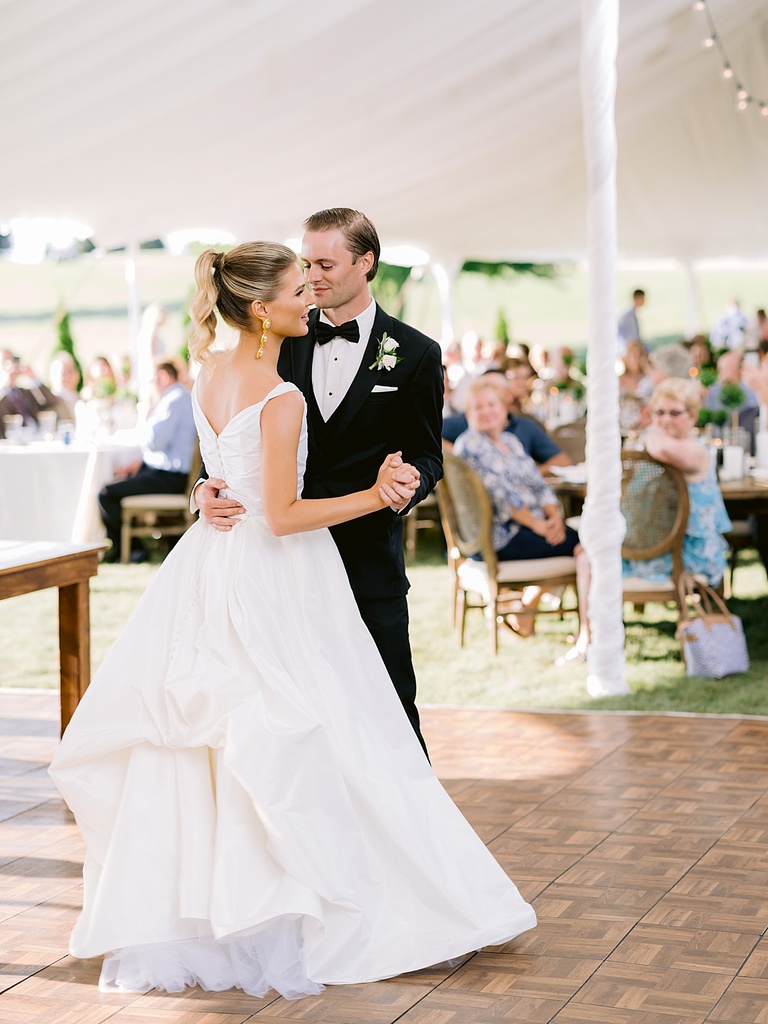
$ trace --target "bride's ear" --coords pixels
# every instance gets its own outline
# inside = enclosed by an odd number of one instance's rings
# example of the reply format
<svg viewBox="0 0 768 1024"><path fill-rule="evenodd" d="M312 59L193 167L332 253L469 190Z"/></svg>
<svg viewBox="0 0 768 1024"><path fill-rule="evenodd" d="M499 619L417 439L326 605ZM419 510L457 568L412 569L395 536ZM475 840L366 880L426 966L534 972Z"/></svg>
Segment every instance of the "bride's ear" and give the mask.
<svg viewBox="0 0 768 1024"><path fill-rule="evenodd" d="M260 321L262 321L269 317L263 302L257 299L252 302L250 308L254 317Z"/></svg>

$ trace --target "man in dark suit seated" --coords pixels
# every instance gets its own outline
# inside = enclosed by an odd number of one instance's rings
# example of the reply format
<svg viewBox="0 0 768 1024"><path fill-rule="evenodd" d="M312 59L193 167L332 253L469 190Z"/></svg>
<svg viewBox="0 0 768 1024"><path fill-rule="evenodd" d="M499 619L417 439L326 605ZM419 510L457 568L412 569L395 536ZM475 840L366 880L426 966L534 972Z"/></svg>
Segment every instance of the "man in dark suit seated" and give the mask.
<svg viewBox="0 0 768 1024"><path fill-rule="evenodd" d="M541 472L545 475L550 466L566 466L572 464L572 460L559 447L541 426L531 418L517 413L514 409L514 395L506 377L497 371L487 371L487 375L492 375L495 380L503 383L507 394L510 412L507 430L518 438L526 452L538 465ZM444 450L448 451L452 450L454 442L468 427L466 416L462 413L444 418L441 434Z"/></svg>
<svg viewBox="0 0 768 1024"><path fill-rule="evenodd" d="M187 490L197 438L190 392L178 379L178 369L172 362L160 361L156 366L155 387L158 398L145 420L137 429L142 448L142 457L126 465L116 475L118 479L102 488L99 494L100 513L111 547L105 557L105 561L119 561L122 518L122 499L130 496L150 494L182 494ZM131 557L131 561L146 561L147 553L136 537Z"/></svg>

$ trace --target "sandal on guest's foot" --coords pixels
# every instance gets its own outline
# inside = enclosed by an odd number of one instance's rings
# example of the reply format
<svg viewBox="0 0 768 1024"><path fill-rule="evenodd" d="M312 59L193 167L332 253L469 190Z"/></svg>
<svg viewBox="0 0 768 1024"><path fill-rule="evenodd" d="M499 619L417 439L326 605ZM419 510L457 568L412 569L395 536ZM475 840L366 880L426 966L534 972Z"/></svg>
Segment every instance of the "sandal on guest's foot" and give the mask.
<svg viewBox="0 0 768 1024"><path fill-rule="evenodd" d="M514 633L518 636L523 639L529 638L535 635L535 620L533 615L525 615L520 618L516 615L511 613L504 616L505 625Z"/></svg>
<svg viewBox="0 0 768 1024"><path fill-rule="evenodd" d="M574 646L562 656L558 657L555 662L556 667L566 667L573 664L577 664L586 662L587 656L586 650L578 646Z"/></svg>

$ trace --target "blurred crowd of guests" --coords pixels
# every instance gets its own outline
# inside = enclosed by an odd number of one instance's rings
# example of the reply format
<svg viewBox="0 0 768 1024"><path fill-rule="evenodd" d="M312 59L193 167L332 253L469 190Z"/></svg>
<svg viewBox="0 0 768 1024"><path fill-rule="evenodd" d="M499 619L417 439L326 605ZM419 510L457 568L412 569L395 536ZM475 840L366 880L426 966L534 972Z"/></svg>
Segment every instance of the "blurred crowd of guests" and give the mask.
<svg viewBox="0 0 768 1024"><path fill-rule="evenodd" d="M697 384L701 407L697 424L701 429L710 426L715 433L730 437L737 429L744 433L730 438L736 443L741 443L754 455L755 436L760 424L760 406L768 406L768 317L761 307L750 320L735 300L713 326L709 336L701 335L650 349L641 338L619 338L619 369L621 424L625 434L644 429L650 425L649 397L657 385L667 379L691 380Z"/></svg>
<svg viewBox="0 0 768 1024"><path fill-rule="evenodd" d="M718 486L716 469L701 435L710 424L733 444L742 444L754 454L760 407L768 407L768 321L762 309L751 322L734 303L709 335L651 347L641 339L637 313L645 305L645 291L636 290L631 308L619 318L617 361L621 429L626 439L642 433L643 444L654 456L679 468L686 478L691 506L683 553L684 567L719 586L726 567L728 545L723 536L731 527ZM564 347L549 354L520 345L485 345L474 339L448 346L444 355L445 391L443 446L467 461L480 476L491 497L494 511L493 540L499 560L534 559L570 554L575 557L583 625L575 646L559 660L560 664L584 659L589 641L589 564L577 534L564 523L559 505L545 478L555 467L568 465L572 460L557 444L558 432L542 413L550 410L540 396L584 387L586 367L577 369L572 351ZM623 574L655 581L668 575L671 567L659 559L646 563L625 563ZM520 610L535 614L542 591L527 587ZM530 614L510 623L522 635L533 633L533 618Z"/></svg>

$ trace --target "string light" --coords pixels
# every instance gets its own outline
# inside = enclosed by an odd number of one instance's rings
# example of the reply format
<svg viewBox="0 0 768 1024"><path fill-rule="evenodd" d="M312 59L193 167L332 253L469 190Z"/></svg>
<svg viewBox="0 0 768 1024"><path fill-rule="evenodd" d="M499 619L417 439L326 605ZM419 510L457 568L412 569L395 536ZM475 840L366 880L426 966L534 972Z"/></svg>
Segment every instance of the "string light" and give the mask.
<svg viewBox="0 0 768 1024"><path fill-rule="evenodd" d="M703 41L702 46L708 50L716 50L720 55L723 67L722 74L723 80L734 82L736 93L736 101L735 106L738 112L743 112L751 105L758 107L762 117L768 118L768 101L755 98L743 84L736 79L735 73L729 60L724 46L718 34L706 0L694 0L692 7L695 12L703 13L706 17L709 34Z"/></svg>

